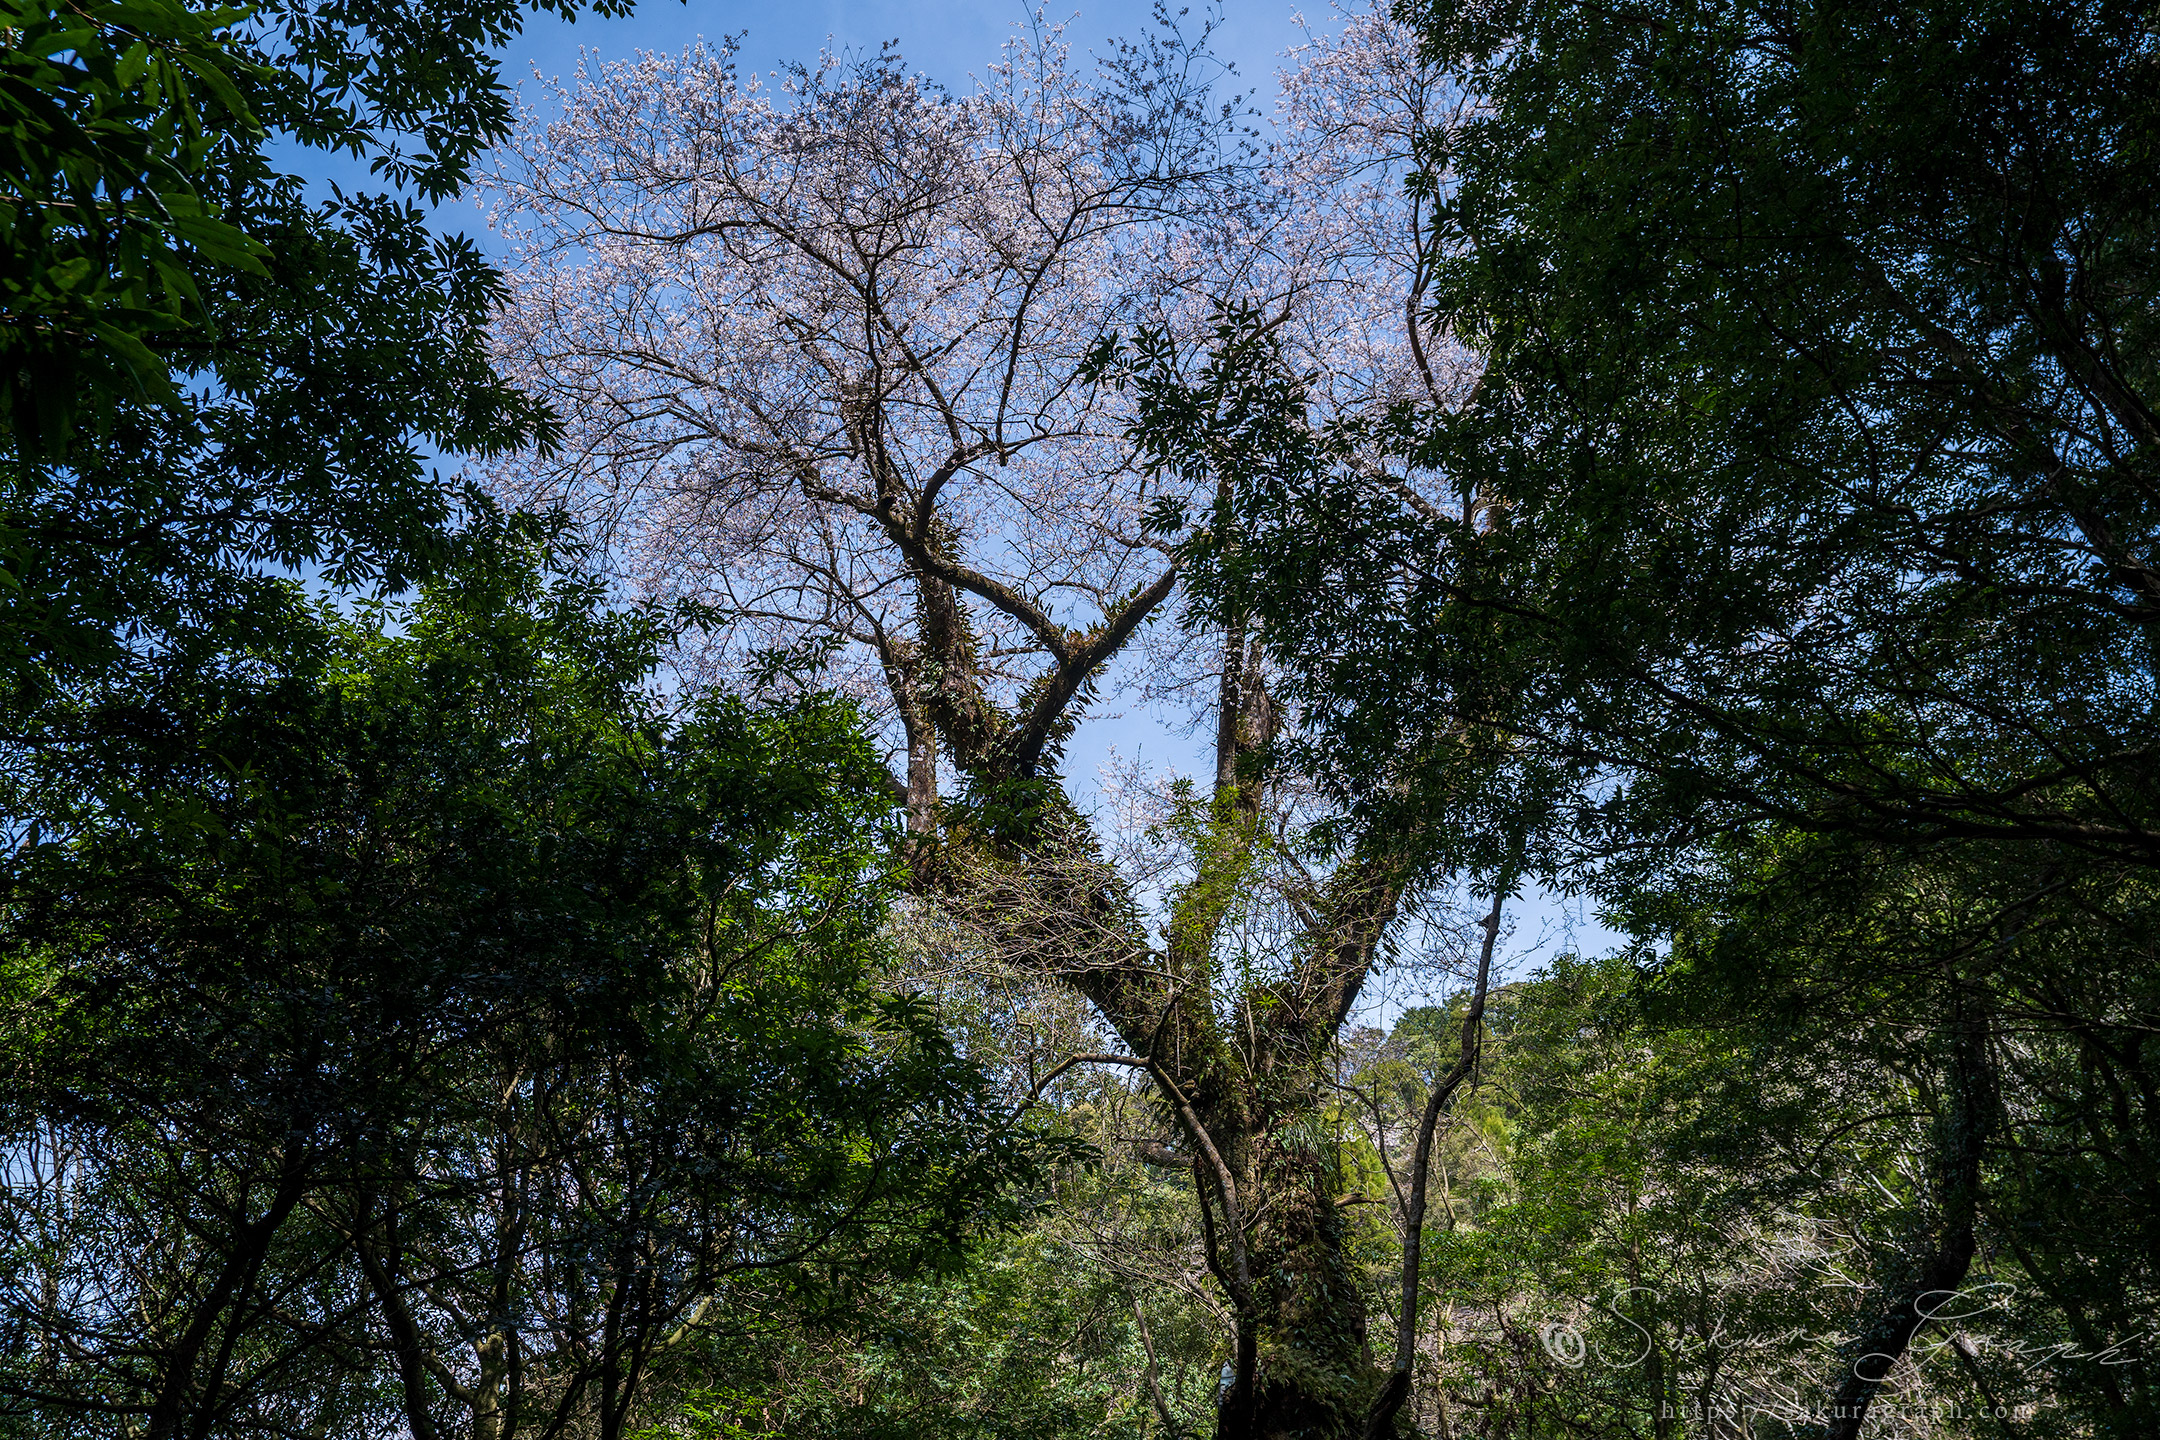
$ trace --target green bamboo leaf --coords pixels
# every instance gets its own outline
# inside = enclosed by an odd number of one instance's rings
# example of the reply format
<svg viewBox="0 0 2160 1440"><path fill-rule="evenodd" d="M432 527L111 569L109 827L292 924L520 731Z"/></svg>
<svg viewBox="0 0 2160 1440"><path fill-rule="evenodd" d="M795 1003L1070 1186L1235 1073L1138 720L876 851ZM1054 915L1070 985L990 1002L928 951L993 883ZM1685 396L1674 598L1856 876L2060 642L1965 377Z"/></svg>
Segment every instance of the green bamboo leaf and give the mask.
<svg viewBox="0 0 2160 1440"><path fill-rule="evenodd" d="M252 274L264 275L268 273L262 262L269 254L269 249L222 220L188 215L174 215L166 228L184 238L206 257Z"/></svg>
<svg viewBox="0 0 2160 1440"><path fill-rule="evenodd" d="M46 284L54 294L65 294L73 290L91 273L93 266L91 258L87 256L76 256L47 268L45 275Z"/></svg>
<svg viewBox="0 0 2160 1440"><path fill-rule="evenodd" d="M115 67L115 81L121 89L131 89L139 82L149 63L150 51L147 45L139 41L128 48Z"/></svg>
<svg viewBox="0 0 2160 1440"><path fill-rule="evenodd" d="M49 33L21 44L17 48L18 54L28 57L43 59L63 50L80 50L99 39L99 32L94 29L76 29Z"/></svg>
<svg viewBox="0 0 2160 1440"><path fill-rule="evenodd" d="M230 80L214 65L194 55L182 54L178 61L209 88L234 122L250 136L258 136L262 134L259 124Z"/></svg>
<svg viewBox="0 0 2160 1440"><path fill-rule="evenodd" d="M166 292L177 304L183 302L199 312L203 309L203 302L194 280L184 268L162 254L152 254L151 264L162 281Z"/></svg>

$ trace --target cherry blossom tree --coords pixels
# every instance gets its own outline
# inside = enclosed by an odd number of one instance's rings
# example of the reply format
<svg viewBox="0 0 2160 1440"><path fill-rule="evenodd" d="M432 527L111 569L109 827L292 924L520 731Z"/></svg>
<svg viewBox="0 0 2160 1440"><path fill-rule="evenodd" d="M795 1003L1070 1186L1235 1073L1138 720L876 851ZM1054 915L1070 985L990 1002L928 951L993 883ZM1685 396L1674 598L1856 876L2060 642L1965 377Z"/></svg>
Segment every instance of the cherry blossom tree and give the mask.
<svg viewBox="0 0 2160 1440"><path fill-rule="evenodd" d="M1272 128L1225 93L1225 67L1172 24L1086 63L1055 26L1026 26L968 91L951 93L906 70L898 55L834 56L767 77L742 73L733 43L584 69L506 148L492 186L498 225L518 250L495 338L503 365L562 415L560 445L519 456L495 474L507 495L569 509L629 587L712 602L727 620L697 664L820 667L888 726L918 884L954 940L1082 994L1124 1051L1068 1057L1035 1078L1036 1094L1072 1063L1118 1064L1151 1080L1172 1139L1147 1153L1192 1172L1210 1267L1236 1315L1235 1378L1222 1399L1222 1434L1354 1433L1377 1390L1331 1162L1285 1137L1321 1094L1332 1044L1415 896L1399 845L1372 834L1315 861L1295 843L1302 801L1269 752L1287 718L1269 698L1257 636L1240 620L1196 626L1182 612L1173 538L1148 524L1168 500L1205 510L1220 480L1207 454L1167 464L1128 442L1133 403L1108 377L1109 337L1143 334L1198 355L1228 302L1261 322L1324 410L1448 398L1464 387L1462 362L1417 329L1427 180L1417 173L1411 137L1445 120L1454 93L1419 63L1412 39L1384 15L1359 13L1295 51ZM1186 696L1215 720L1216 773L1168 805L1183 864L1165 879L1122 866L1067 790L1060 751L1120 654L1145 647L1138 690ZM1390 1434L1400 1394L1372 1424Z"/></svg>

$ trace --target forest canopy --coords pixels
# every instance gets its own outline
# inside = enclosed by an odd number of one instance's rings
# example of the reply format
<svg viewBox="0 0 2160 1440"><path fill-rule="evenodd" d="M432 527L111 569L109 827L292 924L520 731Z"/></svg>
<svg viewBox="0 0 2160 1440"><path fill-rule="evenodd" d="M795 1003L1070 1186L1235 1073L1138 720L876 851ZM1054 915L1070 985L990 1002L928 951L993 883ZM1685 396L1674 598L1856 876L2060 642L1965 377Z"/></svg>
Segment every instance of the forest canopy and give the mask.
<svg viewBox="0 0 2160 1440"><path fill-rule="evenodd" d="M500 58L528 17L578 5L5 0L0 10L0 818L0 1435L93 1437L1401 1439L2115 1437L2160 1431L2160 460L2159 14L2139 3L1358 3L1312 18L1260 91L1221 57L1222 15L1164 11L1104 48L1037 14L960 85L911 68L899 44L759 72L728 37L510 92ZM1078 773L1082 728L1142 713L1193 734L1194 763ZM1596 906L1616 944L1539 946L1536 914L1563 895ZM433 207L460 195L488 206L485 242L451 232ZM366 184L310 188L333 157Z"/></svg>

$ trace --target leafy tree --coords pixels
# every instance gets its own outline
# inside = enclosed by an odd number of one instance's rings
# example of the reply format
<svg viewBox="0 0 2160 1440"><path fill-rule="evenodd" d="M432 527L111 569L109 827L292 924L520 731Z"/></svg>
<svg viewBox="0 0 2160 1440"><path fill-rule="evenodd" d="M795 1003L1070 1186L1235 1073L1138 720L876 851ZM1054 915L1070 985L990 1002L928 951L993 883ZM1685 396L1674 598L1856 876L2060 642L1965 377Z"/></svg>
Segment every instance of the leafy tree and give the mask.
<svg viewBox="0 0 2160 1440"><path fill-rule="evenodd" d="M1429 141L1453 175L1432 291L1436 316L1480 344L1487 367L1472 404L1420 414L1412 456L1471 507L1413 506L1389 491L1256 476L1236 542L1269 581L1255 600L1283 611L1282 649L1309 659L1301 695L1335 731L1338 773L1414 752L1429 724L1395 745L1357 722L1413 714L1436 692L1446 716L1481 720L1508 736L1511 759L1618 773L1627 783L1588 820L1624 836L1773 816L1882 836L2053 839L2083 851L2143 864L2149 681L2151 482L2145 464L2152 201L2143 157L2153 96L2144 12L2130 6L1910 9L1893 23L1837 5L1757 12L1673 6L1620 15L1574 4L1430 12L1429 43L1468 71L1487 108Z"/></svg>
<svg viewBox="0 0 2160 1440"><path fill-rule="evenodd" d="M507 129L511 111L494 56L528 8L511 0L421 6L372 3L237 8L148 3L13 5L6 14L4 242L7 252L0 428L0 565L5 567L6 733L12 744L57 722L39 709L70 688L149 662L171 648L245 635L284 600L262 575L275 566L312 571L336 585L404 587L442 561L461 490L426 467L423 450L483 453L549 437L547 413L499 381L479 340L498 282L469 241L433 233L418 205L458 191L476 155ZM288 145L363 159L388 188L314 203L273 157Z"/></svg>
<svg viewBox="0 0 2160 1440"><path fill-rule="evenodd" d="M252 114L227 72L234 64L220 31L245 17L242 8L193 10L157 0L62 7L12 0L0 14L8 39L0 97L7 196L0 203L0 293L5 295L0 345L0 414L25 458L43 459L66 447L82 405L102 419L116 398L177 400L165 362L146 342L205 318L191 259L262 275L261 248L206 206L200 188L217 143L190 91L207 89L225 122L246 133L255 127Z"/></svg>
<svg viewBox="0 0 2160 1440"><path fill-rule="evenodd" d="M788 1274L805 1287L950 1254L1019 1153L921 1007L877 993L883 802L865 789L852 712L822 700L762 710L707 696L668 707L641 690L668 630L653 615L601 616L589 588L543 584L518 556L531 535L425 464L426 449L475 455L552 441L553 421L497 377L478 338L500 287L469 242L433 233L417 205L455 193L511 115L494 56L529 8L513 1L196 8L152 3L11 8L6 63L5 510L5 743L10 1159L30 1182L9 1197L9 1414L35 1433L622 1433L690 1351L731 1319L732 1276ZM313 203L272 156L291 144L365 160L385 190ZM432 584L418 606L316 614L280 567L345 589Z"/></svg>
<svg viewBox="0 0 2160 1440"><path fill-rule="evenodd" d="M1204 372L1155 352L1148 430L1163 451L1236 439L1255 455L1204 520L1164 513L1201 595L1260 624L1311 739L1305 758L1366 815L1402 814L1433 842L1473 855L1527 831L1536 864L1598 888L1655 941L1698 927L1671 962L1706 1013L1753 1017L1829 994L1894 1002L1909 1034L1866 1028L1873 1063L1906 1068L1931 1118L1902 1269L1886 1254L1842 1359L1825 1370L1831 1434L1856 1435L1882 1374L1929 1325L1924 1295L1962 1284L1996 1232L2019 1241L2096 1342L2137 1331L2096 1327L2082 1261L2025 1242L2096 1179L2123 1236L2149 1234L2148 1197L2133 1175L2155 1126L2145 909L2154 857L2155 636L2160 634L2153 405L2155 76L2149 11L2139 5L1631 6L1532 3L1418 8L1431 57L1460 71L1478 104L1424 141L1437 208L1430 318L1477 349L1484 373L1462 401L1332 422L1262 327L1234 314ZM2095 1424L2137 1429L2146 1403L2119 1374L2066 1391ZM2134 1308L2150 1293L2150 1269L2132 1241L2104 1250Z"/></svg>
<svg viewBox="0 0 2160 1440"><path fill-rule="evenodd" d="M34 808L67 822L13 855L7 873L9 1171L5 1262L6 1410L37 1434L240 1435L403 1426L413 1434L626 1434L640 1396L696 1338L729 1323L732 1275L904 1267L958 1246L1028 1152L921 1008L878 993L884 801L852 711L816 698L765 711L697 692L667 700L643 687L673 628L657 613L595 611L595 589L482 554L411 606L328 612L214 675L167 678L199 693L143 696L140 712L190 722L158 736L160 765L133 806L109 804L58 755Z"/></svg>
<svg viewBox="0 0 2160 1440"><path fill-rule="evenodd" d="M1871 1435L2003 1434L2135 1433L2146 1338L2140 1179L2110 1169L2140 1152L2142 1136L2106 1132L2105 1104L2073 1120L2060 1087L2074 1050L2019 1002L2071 978L2051 969L2047 923L2002 950L1999 970L1946 978L1944 957L1993 936L1942 867L1891 868L1869 855L1867 879L1834 875L1818 841L1789 838L1763 876L1774 888L1736 913L1694 916L1679 928L1680 963L1563 960L1499 995L1480 1149L1455 1171L1463 1198L1430 1244L1436 1263L1429 1426L1456 1434L1809 1435L1854 1416L1836 1387L1869 1352L1893 1298L1961 1243L1972 1247L1960 1280L1924 1301L1930 1322L1880 1368L1890 1393L1867 1408ZM1999 1067L1959 1067L1962 1034L1941 1024L1946 981L2003 1006L2014 1040L1996 1042ZM2026 1178L2035 1166L2069 1163L2082 1173L2044 1200ZM2061 1208L2074 1195L2097 1212L2074 1220ZM2105 955L2087 931L2078 953Z"/></svg>
<svg viewBox="0 0 2160 1440"><path fill-rule="evenodd" d="M1046 1084L1031 1114L1066 1151L1027 1191L1031 1212L1014 1231L981 1237L959 1269L815 1289L784 1283L748 1293L731 1328L715 1333L687 1366L679 1408L655 1431L717 1438L759 1434L827 1440L858 1436L1097 1437L1194 1437L1213 1426L1231 1343L1230 1315L1206 1265L1189 1159L1150 1137L1165 1129L1144 1082L1117 1071L1072 1071ZM926 993L969 1057L1029 1089L1026 1064L1043 1052L1031 1028L1059 1026L1078 1007L1074 997L1037 975L1022 995L997 999L948 973ZM902 962L913 980L928 956Z"/></svg>
<svg viewBox="0 0 2160 1440"><path fill-rule="evenodd" d="M1819 1113L1844 1115L1836 1132L1784 1156L1751 1146L1759 1173L1822 1191L1818 1213L1840 1204L1862 1304L1845 1318L1823 1407L1830 1425L1860 1419L1878 1373L1896 1368L1900 1402L1915 1370L1972 1403L2019 1408L2035 1434L2139 1430L2154 1400L2141 1372L2155 1287L2150 1255L2159 1198L2144 1175L2152 1122L2128 1096L2144 1063L2130 1017L2151 1014L2151 885L2107 868L2068 867L2049 851L1957 844L1908 853L1846 838L1773 833L1733 843L1687 905L1655 897L1676 949L1649 1002L1654 1019L1715 1018L1754 1046L1753 1088L1811 1095Z"/></svg>
<svg viewBox="0 0 2160 1440"><path fill-rule="evenodd" d="M713 1349L676 1422L681 1433L706 1440L765 1434L795 1440L911 1440L915 1437L956 1436L972 1440L1025 1440L1029 1437L1137 1437L1163 1433L1134 1379L1144 1365L1132 1311L1115 1276L1037 1231L987 1243L955 1274L875 1284L842 1309L824 1311L797 1302L774 1304L750 1336Z"/></svg>

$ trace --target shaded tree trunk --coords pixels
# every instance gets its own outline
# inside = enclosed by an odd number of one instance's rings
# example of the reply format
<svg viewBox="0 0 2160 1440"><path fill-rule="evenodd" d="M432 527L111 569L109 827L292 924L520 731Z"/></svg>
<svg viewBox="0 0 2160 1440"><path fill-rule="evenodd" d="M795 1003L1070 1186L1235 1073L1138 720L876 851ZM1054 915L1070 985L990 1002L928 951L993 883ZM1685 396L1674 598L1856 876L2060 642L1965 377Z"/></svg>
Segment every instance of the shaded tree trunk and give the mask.
<svg viewBox="0 0 2160 1440"><path fill-rule="evenodd" d="M1894 1291L1892 1301L1850 1345L1851 1359L1832 1394L1825 1440L1858 1440L1874 1396L1934 1312L1963 1284L1977 1249L1976 1231L1981 1197L1983 1151L1998 1115L1990 1055L1987 1014L1977 986L1951 976L1952 1006L1948 1037L1947 1102L1935 1125L1930 1225L1921 1255Z"/></svg>

